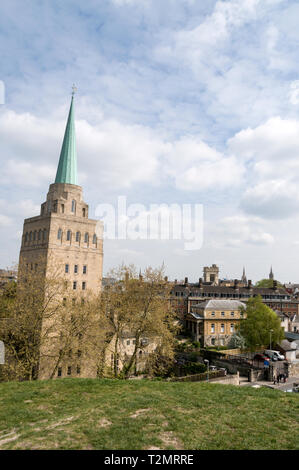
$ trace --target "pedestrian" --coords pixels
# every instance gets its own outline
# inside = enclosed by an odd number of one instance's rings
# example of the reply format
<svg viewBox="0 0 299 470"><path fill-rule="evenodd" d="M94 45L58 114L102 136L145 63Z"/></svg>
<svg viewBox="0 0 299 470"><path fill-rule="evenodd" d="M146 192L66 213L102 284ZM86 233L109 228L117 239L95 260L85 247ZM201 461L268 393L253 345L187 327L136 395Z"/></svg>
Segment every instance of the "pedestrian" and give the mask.
<svg viewBox="0 0 299 470"><path fill-rule="evenodd" d="M273 384L276 385L276 375L274 375L273 378Z"/></svg>
<svg viewBox="0 0 299 470"><path fill-rule="evenodd" d="M278 374L277 378L277 382L279 385L280 379L280 374Z"/></svg>

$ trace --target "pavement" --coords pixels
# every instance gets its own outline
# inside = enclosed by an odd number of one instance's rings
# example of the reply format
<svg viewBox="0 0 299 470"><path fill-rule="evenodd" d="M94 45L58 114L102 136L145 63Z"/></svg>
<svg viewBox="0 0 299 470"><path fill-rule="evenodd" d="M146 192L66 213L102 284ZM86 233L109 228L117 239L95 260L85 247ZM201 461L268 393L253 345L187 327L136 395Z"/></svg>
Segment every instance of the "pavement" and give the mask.
<svg viewBox="0 0 299 470"><path fill-rule="evenodd" d="M299 384L299 377L288 377L286 381L286 383L281 383L277 384L277 383L274 385L273 381L263 381L249 382L247 381L249 380L244 377L240 377L240 386L248 386L256 388L259 386L263 386L274 389L282 391L284 391L292 389L294 383L295 383Z"/></svg>

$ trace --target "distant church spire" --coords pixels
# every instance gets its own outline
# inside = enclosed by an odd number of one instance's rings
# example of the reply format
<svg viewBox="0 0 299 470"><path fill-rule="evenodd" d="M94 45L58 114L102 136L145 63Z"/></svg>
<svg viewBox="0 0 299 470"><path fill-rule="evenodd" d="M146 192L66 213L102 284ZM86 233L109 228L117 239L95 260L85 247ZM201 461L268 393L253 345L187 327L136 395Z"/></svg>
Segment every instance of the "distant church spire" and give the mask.
<svg viewBox="0 0 299 470"><path fill-rule="evenodd" d="M77 164L76 141L75 134L74 111L74 105L73 103L74 99L75 87L73 86L72 98L66 127L61 151L59 161L58 167L56 175L55 183L65 183L77 185Z"/></svg>
<svg viewBox="0 0 299 470"><path fill-rule="evenodd" d="M243 271L242 278L241 277L242 282L247 283L247 280L245 272L245 267L243 267Z"/></svg>
<svg viewBox="0 0 299 470"><path fill-rule="evenodd" d="M274 275L272 269L272 265L271 268L269 275L269 279L273 280L274 279Z"/></svg>

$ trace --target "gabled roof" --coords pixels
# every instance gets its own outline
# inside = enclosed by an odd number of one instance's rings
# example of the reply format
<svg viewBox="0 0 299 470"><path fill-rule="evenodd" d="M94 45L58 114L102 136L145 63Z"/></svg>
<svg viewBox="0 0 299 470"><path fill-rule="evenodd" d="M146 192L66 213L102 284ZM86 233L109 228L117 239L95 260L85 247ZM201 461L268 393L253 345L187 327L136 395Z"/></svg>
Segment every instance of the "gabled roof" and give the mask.
<svg viewBox="0 0 299 470"><path fill-rule="evenodd" d="M192 308L197 307L206 309L225 310L237 310L242 307L246 308L246 304L237 300L229 300L231 299L225 300L226 299L220 300L213 299L203 302L200 303L192 306L194 307Z"/></svg>

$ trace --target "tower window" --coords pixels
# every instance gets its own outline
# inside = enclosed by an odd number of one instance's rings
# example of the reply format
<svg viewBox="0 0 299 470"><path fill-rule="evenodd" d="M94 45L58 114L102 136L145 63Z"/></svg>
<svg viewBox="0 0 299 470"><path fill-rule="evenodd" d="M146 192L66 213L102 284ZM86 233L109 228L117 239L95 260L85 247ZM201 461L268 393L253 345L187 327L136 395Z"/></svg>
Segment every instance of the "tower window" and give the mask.
<svg viewBox="0 0 299 470"><path fill-rule="evenodd" d="M69 264L65 264L65 273L69 273Z"/></svg>
<svg viewBox="0 0 299 470"><path fill-rule="evenodd" d="M75 280L73 283L73 290L76 290L77 288L77 283Z"/></svg>
<svg viewBox="0 0 299 470"><path fill-rule="evenodd" d="M76 232L76 242L79 242L80 240L80 232Z"/></svg>
<svg viewBox="0 0 299 470"><path fill-rule="evenodd" d="M72 200L72 203L71 210L74 214L76 210L76 201L74 200Z"/></svg>
<svg viewBox="0 0 299 470"><path fill-rule="evenodd" d="M70 241L71 239L71 232L69 229L67 232L67 241Z"/></svg>
<svg viewBox="0 0 299 470"><path fill-rule="evenodd" d="M85 290L86 288L86 283L84 280L82 283L82 290Z"/></svg>
<svg viewBox="0 0 299 470"><path fill-rule="evenodd" d="M84 207L82 210L82 216L85 217L86 215L86 210Z"/></svg>
<svg viewBox="0 0 299 470"><path fill-rule="evenodd" d="M41 240L42 236L42 232L41 228L38 232L38 240Z"/></svg>
<svg viewBox="0 0 299 470"><path fill-rule="evenodd" d="M85 243L88 243L89 237L88 233L85 233L84 240Z"/></svg>
<svg viewBox="0 0 299 470"><path fill-rule="evenodd" d="M29 241L28 240L28 232L26 232L25 237L25 242Z"/></svg>
<svg viewBox="0 0 299 470"><path fill-rule="evenodd" d="M64 204L61 204L61 213L64 213Z"/></svg>
<svg viewBox="0 0 299 470"><path fill-rule="evenodd" d="M95 233L93 236L93 244L96 244L97 242L97 237Z"/></svg>
<svg viewBox="0 0 299 470"><path fill-rule="evenodd" d="M86 274L87 272L87 265L83 265L83 274Z"/></svg>
<svg viewBox="0 0 299 470"><path fill-rule="evenodd" d="M62 229L60 228L59 227L57 235L57 239L61 240L62 236Z"/></svg>
<svg viewBox="0 0 299 470"><path fill-rule="evenodd" d="M74 273L77 274L78 272L78 265L74 265Z"/></svg>

